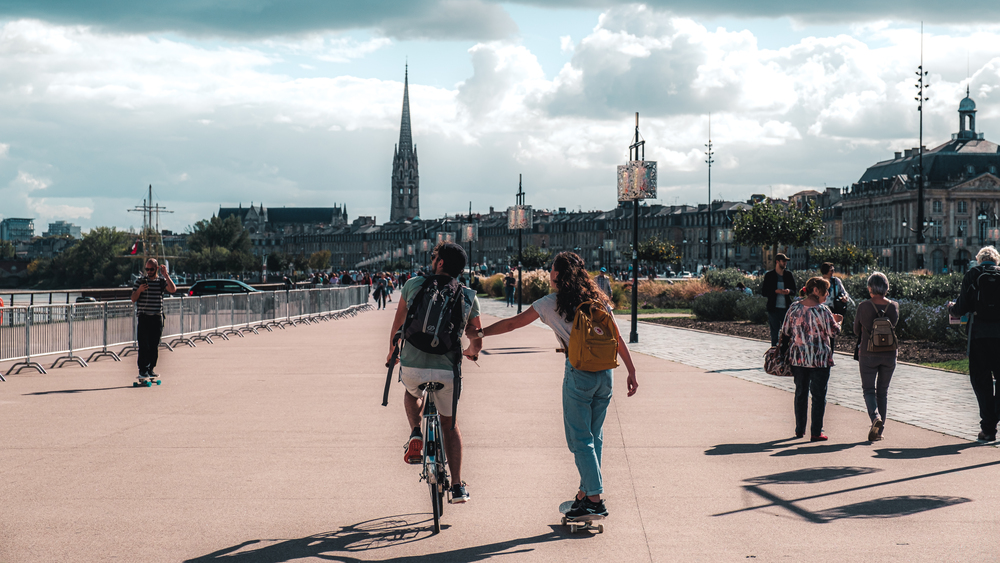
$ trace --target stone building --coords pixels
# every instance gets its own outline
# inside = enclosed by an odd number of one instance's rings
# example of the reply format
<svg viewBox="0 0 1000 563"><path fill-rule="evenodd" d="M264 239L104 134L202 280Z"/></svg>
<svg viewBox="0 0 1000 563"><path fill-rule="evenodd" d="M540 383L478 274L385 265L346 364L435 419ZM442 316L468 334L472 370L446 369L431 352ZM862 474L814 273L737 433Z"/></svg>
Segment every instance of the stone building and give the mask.
<svg viewBox="0 0 1000 563"><path fill-rule="evenodd" d="M412 139L408 93L408 65L404 77L404 89L399 143L394 150L391 180L391 201L390 222L419 218L419 180L417 151Z"/></svg>
<svg viewBox="0 0 1000 563"><path fill-rule="evenodd" d="M843 239L864 249L872 250L880 260L879 267L899 271L918 269L922 260L924 267L934 272L965 271L978 248L985 244L995 244L1000 236L997 229L997 216L1000 211L1000 177L996 174L1000 163L1000 148L975 129L976 105L968 94L959 104L959 129L950 140L931 149L914 148L895 153L893 158L873 164L843 195ZM924 242L921 246L917 240L918 193L921 153L924 179Z"/></svg>

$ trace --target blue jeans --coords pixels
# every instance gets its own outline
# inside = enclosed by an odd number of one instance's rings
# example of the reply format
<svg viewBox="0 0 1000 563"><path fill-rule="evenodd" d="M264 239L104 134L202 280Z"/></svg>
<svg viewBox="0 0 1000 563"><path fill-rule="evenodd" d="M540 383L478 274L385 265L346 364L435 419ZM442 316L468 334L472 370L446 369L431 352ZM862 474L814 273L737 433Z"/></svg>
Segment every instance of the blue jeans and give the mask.
<svg viewBox="0 0 1000 563"><path fill-rule="evenodd" d="M603 425L612 394L613 373L611 369L594 372L587 372L574 369L567 359L565 365L563 391L563 403L564 425L568 447L573 454L580 477L580 489L590 496L603 494L603 485L601 471L601 461L603 441Z"/></svg>
<svg viewBox="0 0 1000 563"><path fill-rule="evenodd" d="M810 436L818 436L822 434L830 369L829 367L821 368L815 368L792 366L795 386L794 401L794 408L796 423L795 430L797 434L804 434L807 420L808 401L810 393L812 394L812 411Z"/></svg>
<svg viewBox="0 0 1000 563"><path fill-rule="evenodd" d="M781 308L768 311L768 321L770 330L771 342L772 347L778 345L780 333L784 320L786 314L788 310L787 308Z"/></svg>

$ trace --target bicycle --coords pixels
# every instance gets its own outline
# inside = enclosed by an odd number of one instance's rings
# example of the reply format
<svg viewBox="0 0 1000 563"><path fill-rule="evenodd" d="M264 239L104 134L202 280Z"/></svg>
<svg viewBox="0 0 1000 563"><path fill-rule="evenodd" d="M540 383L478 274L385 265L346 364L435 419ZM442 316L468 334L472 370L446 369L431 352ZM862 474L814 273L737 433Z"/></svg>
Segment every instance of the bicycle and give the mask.
<svg viewBox="0 0 1000 563"><path fill-rule="evenodd" d="M443 508L445 493L450 490L450 481L447 469L447 461L441 428L440 417L432 397L431 393L442 389L444 385L439 382L430 382L419 385L424 394L423 433L423 462L420 480L428 483L432 505L433 519L433 530L435 534L440 532L440 519L443 514Z"/></svg>

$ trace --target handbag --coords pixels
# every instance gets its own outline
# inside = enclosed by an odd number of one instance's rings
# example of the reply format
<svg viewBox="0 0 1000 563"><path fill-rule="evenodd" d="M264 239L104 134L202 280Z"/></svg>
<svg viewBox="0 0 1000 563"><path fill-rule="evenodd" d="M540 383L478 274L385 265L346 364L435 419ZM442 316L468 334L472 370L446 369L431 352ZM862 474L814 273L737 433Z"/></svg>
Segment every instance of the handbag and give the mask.
<svg viewBox="0 0 1000 563"><path fill-rule="evenodd" d="M846 294L842 284L838 278L833 278L832 286L835 290L831 292L832 303L831 304L831 309L834 314L846 315L847 311L847 303L840 298Z"/></svg>
<svg viewBox="0 0 1000 563"><path fill-rule="evenodd" d="M793 376L791 366L788 360L789 342L786 336L782 335L779 345L769 348L764 355L764 368L765 372L771 375L786 377Z"/></svg>

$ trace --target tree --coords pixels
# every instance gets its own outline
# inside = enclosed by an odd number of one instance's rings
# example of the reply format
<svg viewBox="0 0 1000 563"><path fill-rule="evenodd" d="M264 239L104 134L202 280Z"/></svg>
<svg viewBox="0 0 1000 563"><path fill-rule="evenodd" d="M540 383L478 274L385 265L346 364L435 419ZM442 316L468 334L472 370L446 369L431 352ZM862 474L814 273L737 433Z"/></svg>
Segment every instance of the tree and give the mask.
<svg viewBox="0 0 1000 563"><path fill-rule="evenodd" d="M818 262L828 262L832 263L840 270L844 272L853 272L858 267L862 269L874 267L877 263L877 258L871 250L862 250L852 244L846 243L842 243L838 245L829 247L817 247L811 251L812 258Z"/></svg>
<svg viewBox="0 0 1000 563"><path fill-rule="evenodd" d="M542 269L547 265L552 255L550 251L538 247L534 245L528 245L522 249L522 261L523 267L527 270ZM511 263L516 263L517 256L513 254L510 258Z"/></svg>
<svg viewBox="0 0 1000 563"><path fill-rule="evenodd" d="M248 233L243 229L241 221L237 216L231 215L225 219L221 219L215 216L208 220L197 221L187 239L188 248L196 252L208 248L224 248L230 251L238 251L250 253L251 243Z"/></svg>
<svg viewBox="0 0 1000 563"><path fill-rule="evenodd" d="M309 264L308 260L304 254L300 254L292 257L292 264L295 271L303 271L307 268Z"/></svg>
<svg viewBox="0 0 1000 563"><path fill-rule="evenodd" d="M661 239L654 235L639 244L638 253L638 259L654 265L665 263L671 264L679 261L680 257L675 248L670 242Z"/></svg>
<svg viewBox="0 0 1000 563"><path fill-rule="evenodd" d="M16 250L14 244L10 241L0 241L0 259L9 259L14 258L16 254Z"/></svg>
<svg viewBox="0 0 1000 563"><path fill-rule="evenodd" d="M309 267L315 271L325 270L330 267L331 252L327 250L322 250L314 253L309 257Z"/></svg>
<svg viewBox="0 0 1000 563"><path fill-rule="evenodd" d="M54 258L47 264L41 263L36 266L36 270L43 279L39 280L42 284L57 288L108 287L115 287L127 282L132 271L132 259L126 253L133 243L135 234L106 227L96 227L85 235L79 242Z"/></svg>
<svg viewBox="0 0 1000 563"><path fill-rule="evenodd" d="M736 243L745 246L756 246L776 250L780 246L808 247L824 233L824 227L820 211L811 202L802 210L769 200L756 203L749 209L741 209L734 218L733 227Z"/></svg>
<svg viewBox="0 0 1000 563"><path fill-rule="evenodd" d="M275 251L271 253L267 256L266 265L268 271L275 272L285 272L291 263L291 258L287 253Z"/></svg>

